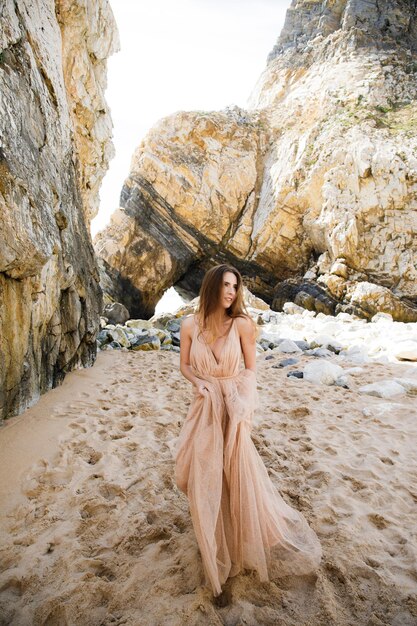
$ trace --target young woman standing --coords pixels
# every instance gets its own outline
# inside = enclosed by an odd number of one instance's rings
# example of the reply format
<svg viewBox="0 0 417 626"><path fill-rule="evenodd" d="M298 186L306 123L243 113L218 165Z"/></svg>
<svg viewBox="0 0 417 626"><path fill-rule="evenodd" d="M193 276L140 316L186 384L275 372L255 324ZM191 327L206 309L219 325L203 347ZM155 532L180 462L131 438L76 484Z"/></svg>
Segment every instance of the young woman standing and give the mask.
<svg viewBox="0 0 417 626"><path fill-rule="evenodd" d="M244 309L242 277L233 266L218 265L207 272L202 283L198 311L182 321L180 364L181 372L193 385L194 395L178 441L175 468L177 485L188 497L192 520L206 576L215 596L220 596L224 582L244 569L256 569L262 582L270 577L309 573L316 569L321 559L321 548L318 538L301 513L287 505L271 482L266 469L250 437L253 413L257 403L256 376L256 326Z"/></svg>

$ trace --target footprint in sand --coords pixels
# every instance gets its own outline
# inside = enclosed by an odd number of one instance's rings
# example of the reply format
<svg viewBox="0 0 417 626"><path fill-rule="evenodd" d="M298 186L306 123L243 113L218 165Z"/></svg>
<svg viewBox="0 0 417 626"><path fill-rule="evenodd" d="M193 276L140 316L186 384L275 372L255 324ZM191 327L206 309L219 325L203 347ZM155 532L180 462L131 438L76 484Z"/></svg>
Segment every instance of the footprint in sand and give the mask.
<svg viewBox="0 0 417 626"><path fill-rule="evenodd" d="M377 528L381 530L386 528L390 526L390 522L385 518L381 515L376 513L372 513L367 516L371 523Z"/></svg>
<svg viewBox="0 0 417 626"><path fill-rule="evenodd" d="M100 495L102 495L106 500L111 501L117 497L121 497L121 498L125 499L126 493L124 489L118 485L110 483L105 483L99 486L99 491Z"/></svg>
<svg viewBox="0 0 417 626"><path fill-rule="evenodd" d="M304 417L311 414L310 408L303 406L292 409L289 414L294 417L300 417L298 418Z"/></svg>
<svg viewBox="0 0 417 626"><path fill-rule="evenodd" d="M115 433L110 435L111 440L118 440L123 438L127 435L123 434Z"/></svg>
<svg viewBox="0 0 417 626"><path fill-rule="evenodd" d="M364 489L368 486L365 483L355 478L348 475L344 475L343 474L342 479L351 483L351 487L354 492L356 492Z"/></svg>
<svg viewBox="0 0 417 626"><path fill-rule="evenodd" d="M387 457L379 457L382 463L383 462L384 464L393 465L394 465L394 461L391 458Z"/></svg>
<svg viewBox="0 0 417 626"><path fill-rule="evenodd" d="M76 422L73 422L69 424L70 425L68 426L74 430L78 430L82 433L84 434L88 431L82 425Z"/></svg>
<svg viewBox="0 0 417 626"><path fill-rule="evenodd" d="M155 525L151 522L148 521L148 526L138 528L136 532L132 535L127 537L121 543L119 548L133 556L140 555L145 547L150 544L171 539L172 533L170 529L166 526Z"/></svg>
<svg viewBox="0 0 417 626"><path fill-rule="evenodd" d="M95 465L102 457L102 453L95 450L89 446L84 445L85 442L81 442L73 445L73 450L75 454L79 454L85 462L91 465Z"/></svg>
<svg viewBox="0 0 417 626"><path fill-rule="evenodd" d="M21 596L25 589L25 584L22 579L15 576L10 576L12 577L6 579L0 586L0 592L3 596L4 593L12 597L16 597Z"/></svg>
<svg viewBox="0 0 417 626"><path fill-rule="evenodd" d="M130 412L129 411L125 409L121 409L116 412L114 412L114 417L118 418L121 417L126 417L130 416Z"/></svg>
<svg viewBox="0 0 417 626"><path fill-rule="evenodd" d="M129 422L125 421L121 423L120 426L121 429L126 432L130 431L134 426L134 425Z"/></svg>
<svg viewBox="0 0 417 626"><path fill-rule="evenodd" d="M116 508L116 504L110 504L99 502L90 501L83 505L79 511L81 518L85 520L94 517L95 521L98 522L100 516L102 520L104 515L105 516L112 510Z"/></svg>
<svg viewBox="0 0 417 626"><path fill-rule="evenodd" d="M320 487L324 485L328 485L332 475L328 472L317 470L308 474L307 479L308 483L315 487Z"/></svg>

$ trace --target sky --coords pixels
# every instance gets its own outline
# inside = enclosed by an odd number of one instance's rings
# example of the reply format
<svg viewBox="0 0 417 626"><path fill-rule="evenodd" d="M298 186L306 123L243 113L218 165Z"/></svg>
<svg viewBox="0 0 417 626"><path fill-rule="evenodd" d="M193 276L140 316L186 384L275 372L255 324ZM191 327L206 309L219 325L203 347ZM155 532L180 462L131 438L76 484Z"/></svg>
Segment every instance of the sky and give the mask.
<svg viewBox="0 0 417 626"><path fill-rule="evenodd" d="M236 105L245 108L247 100L266 64L266 59L279 36L290 0L109 0L120 34L121 50L108 60L106 99L110 108L114 126L113 138L116 154L102 183L100 194L100 211L90 226L93 236L108 223L111 213L118 207L121 188L129 172L131 158L135 149L151 127L161 118L181 110L221 110L227 106Z"/></svg>

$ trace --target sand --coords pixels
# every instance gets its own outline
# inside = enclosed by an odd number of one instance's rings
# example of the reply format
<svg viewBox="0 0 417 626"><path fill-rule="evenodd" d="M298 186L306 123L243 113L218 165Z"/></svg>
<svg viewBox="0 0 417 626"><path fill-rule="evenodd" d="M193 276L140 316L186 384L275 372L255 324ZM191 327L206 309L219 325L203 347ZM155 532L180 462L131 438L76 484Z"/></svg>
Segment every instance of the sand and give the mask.
<svg viewBox="0 0 417 626"><path fill-rule="evenodd" d="M281 579L261 584L251 571L238 576L227 583L224 607L215 606L209 589L204 586L201 565L185 498L173 484L173 447L189 403L190 385L178 372L179 354L168 352L107 352L100 353L94 368L70 373L61 387L50 392L21 416L10 419L0 430L1 573L0 578L0 623L18 625L94 626L116 624L140 626L224 625L341 626L411 626L417 624L417 551L416 547L417 475L417 397L410 394L388 401L358 393L360 385L388 378L413 375L409 364L365 363L363 373L352 374L352 388L317 385L285 376L288 370L271 367L283 356L268 360L258 357L258 384L261 405L254 423L253 439L277 487L290 504L302 511L321 539L324 555L317 576ZM297 369L310 359L302 355Z"/></svg>

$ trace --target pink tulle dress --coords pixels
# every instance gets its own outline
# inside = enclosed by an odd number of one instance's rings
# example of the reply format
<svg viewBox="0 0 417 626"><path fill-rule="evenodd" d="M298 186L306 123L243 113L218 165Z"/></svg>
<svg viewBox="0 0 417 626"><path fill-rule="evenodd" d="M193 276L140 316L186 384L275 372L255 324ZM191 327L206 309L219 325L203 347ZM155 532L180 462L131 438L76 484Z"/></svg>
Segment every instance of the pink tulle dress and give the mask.
<svg viewBox="0 0 417 626"><path fill-rule="evenodd" d="M261 582L270 578L311 573L317 569L321 558L321 545L315 533L309 526L303 515L286 504L272 483L265 467L251 439L252 416L257 403L256 375L253 371L241 368L242 353L236 321L233 320L218 362L195 323L190 353L190 363L196 376L207 382L208 392L203 398L196 389L177 443L175 471L177 485L188 497L192 520L207 580L211 585L214 595L219 595L224 582L244 569L257 570Z"/></svg>

